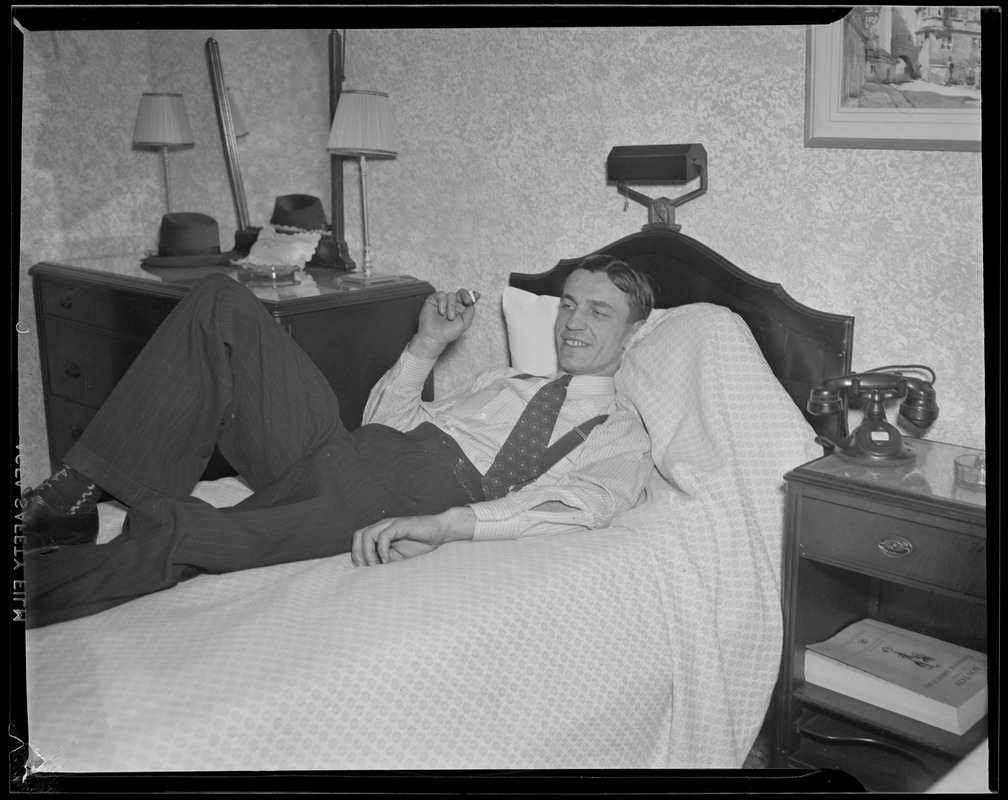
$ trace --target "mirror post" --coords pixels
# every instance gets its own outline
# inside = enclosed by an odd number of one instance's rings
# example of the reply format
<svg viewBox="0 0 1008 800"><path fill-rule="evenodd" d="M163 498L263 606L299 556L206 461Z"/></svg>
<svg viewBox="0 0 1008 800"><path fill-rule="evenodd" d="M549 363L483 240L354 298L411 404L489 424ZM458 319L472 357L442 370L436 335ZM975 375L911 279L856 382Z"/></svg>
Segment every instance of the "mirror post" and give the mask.
<svg viewBox="0 0 1008 800"><path fill-rule="evenodd" d="M206 40L205 47L214 99L224 151L226 165L236 212L238 232L239 237L249 228L249 219L244 189L239 162L234 128L219 51L218 43L212 37Z"/></svg>
<svg viewBox="0 0 1008 800"><path fill-rule="evenodd" d="M350 257L344 235L344 199L343 157L331 153L331 229L334 242L338 250L338 258L346 267L353 269L356 265ZM340 35L336 30L331 30L329 36L330 108L328 120L331 127L342 89L342 83L345 77L343 73L342 42Z"/></svg>

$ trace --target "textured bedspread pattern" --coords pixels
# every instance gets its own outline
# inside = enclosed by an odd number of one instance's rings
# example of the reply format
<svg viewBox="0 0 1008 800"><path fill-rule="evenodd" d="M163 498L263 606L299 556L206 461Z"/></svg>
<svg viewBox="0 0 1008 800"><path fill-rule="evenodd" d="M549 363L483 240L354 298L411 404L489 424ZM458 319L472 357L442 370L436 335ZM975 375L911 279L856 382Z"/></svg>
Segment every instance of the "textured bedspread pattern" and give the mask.
<svg viewBox="0 0 1008 800"><path fill-rule="evenodd" d="M821 454L809 425L770 370L743 319L725 308L709 304L693 304L664 312L648 322L617 375L617 394L639 411L652 439L652 454L657 470L673 488L621 518L620 528L663 531L646 539L660 583L672 655L673 715L666 766L673 768L741 767L763 721L777 675L781 652L780 568L784 509L783 473Z"/></svg>

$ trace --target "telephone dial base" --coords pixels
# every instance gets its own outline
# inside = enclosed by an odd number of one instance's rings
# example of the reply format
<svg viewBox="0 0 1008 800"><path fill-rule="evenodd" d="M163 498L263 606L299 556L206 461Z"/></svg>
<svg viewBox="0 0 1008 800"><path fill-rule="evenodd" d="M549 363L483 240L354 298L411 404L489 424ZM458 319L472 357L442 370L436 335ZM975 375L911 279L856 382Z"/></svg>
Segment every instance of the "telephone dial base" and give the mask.
<svg viewBox="0 0 1008 800"><path fill-rule="evenodd" d="M898 452L886 455L876 454L864 451L857 446L845 447L838 444L833 452L841 459L850 462L864 465L890 467L910 466L915 462L916 454L909 446L903 445Z"/></svg>
<svg viewBox="0 0 1008 800"><path fill-rule="evenodd" d="M834 451L837 456L844 460L855 463L873 466L889 467L908 466L914 463L916 455L913 449L905 443L903 437L895 427L883 420L873 418L867 420L851 434L836 445Z"/></svg>

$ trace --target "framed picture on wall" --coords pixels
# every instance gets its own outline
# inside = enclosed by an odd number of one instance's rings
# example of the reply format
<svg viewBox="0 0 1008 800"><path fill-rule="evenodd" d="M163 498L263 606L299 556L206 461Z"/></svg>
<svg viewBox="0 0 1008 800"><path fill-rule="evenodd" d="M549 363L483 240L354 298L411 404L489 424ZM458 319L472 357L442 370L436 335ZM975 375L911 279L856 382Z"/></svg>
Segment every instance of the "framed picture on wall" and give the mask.
<svg viewBox="0 0 1008 800"><path fill-rule="evenodd" d="M835 24L808 26L807 40L805 146L814 147L965 151L980 151L982 86L980 7L894 6L857 6Z"/></svg>

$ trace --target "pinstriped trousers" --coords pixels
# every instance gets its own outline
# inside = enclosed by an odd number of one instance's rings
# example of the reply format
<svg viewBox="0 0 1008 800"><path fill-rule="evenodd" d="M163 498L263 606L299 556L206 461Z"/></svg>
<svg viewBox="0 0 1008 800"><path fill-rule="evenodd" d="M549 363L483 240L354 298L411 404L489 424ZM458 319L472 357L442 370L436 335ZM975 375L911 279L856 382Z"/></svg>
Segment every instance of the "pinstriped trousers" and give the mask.
<svg viewBox="0 0 1008 800"><path fill-rule="evenodd" d="M340 422L338 400L325 377L247 288L227 276L216 275L203 280L170 313L63 460L129 507L123 533L103 545L80 545L26 557L26 621L29 628L85 616L174 585L197 574L226 572L349 552L354 531L385 517L430 514L482 498L480 476L451 437L429 424L407 434L373 423L349 433ZM255 492L232 508L217 509L190 495L216 445Z"/></svg>

